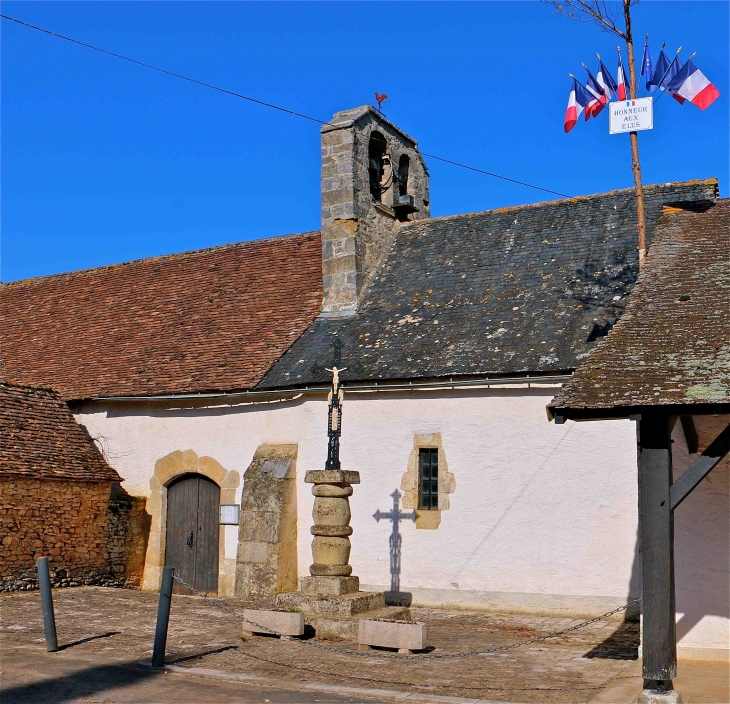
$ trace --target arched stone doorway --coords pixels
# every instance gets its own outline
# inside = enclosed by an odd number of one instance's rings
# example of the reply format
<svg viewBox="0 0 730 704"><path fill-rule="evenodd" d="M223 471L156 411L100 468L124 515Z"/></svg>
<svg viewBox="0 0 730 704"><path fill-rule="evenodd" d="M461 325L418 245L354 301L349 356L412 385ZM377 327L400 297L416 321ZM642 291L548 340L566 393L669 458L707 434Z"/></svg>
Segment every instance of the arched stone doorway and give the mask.
<svg viewBox="0 0 730 704"><path fill-rule="evenodd" d="M219 551L219 531L218 512L220 501L220 488L215 482L201 474L185 474L167 485L167 513L165 551L165 564L174 566L176 575L199 591L210 594L218 595ZM187 593L188 589L175 582L175 591Z"/></svg>
<svg viewBox="0 0 730 704"><path fill-rule="evenodd" d="M151 524L144 570L143 589L155 591L159 589L163 566L166 562L167 513L168 509L168 487L174 484L175 480L186 475L195 474L207 477L220 487L220 502L224 504L236 504L236 492L240 482L240 473L234 470L228 470L211 457L199 456L191 449L182 451L177 450L157 460L153 476L150 480L150 494L146 506ZM219 559L218 596L233 596L236 564L234 546L231 557L226 557L226 541L224 527L220 526L219 531ZM230 535L233 545L237 545L237 527L235 529L236 536Z"/></svg>

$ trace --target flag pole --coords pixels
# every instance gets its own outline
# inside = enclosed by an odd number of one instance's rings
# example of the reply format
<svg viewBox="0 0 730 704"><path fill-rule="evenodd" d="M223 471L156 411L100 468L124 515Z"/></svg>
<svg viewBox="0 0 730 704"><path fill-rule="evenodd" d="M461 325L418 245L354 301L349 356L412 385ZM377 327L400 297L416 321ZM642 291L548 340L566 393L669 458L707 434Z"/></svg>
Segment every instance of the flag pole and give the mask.
<svg viewBox="0 0 730 704"><path fill-rule="evenodd" d="M638 135L637 131L631 131L630 136L631 150L636 199L639 269L642 270L646 257L646 221L643 186L638 143ZM626 29L626 40L629 68L629 93L632 100L637 98L637 88L630 10L631 0L623 0L623 4Z"/></svg>

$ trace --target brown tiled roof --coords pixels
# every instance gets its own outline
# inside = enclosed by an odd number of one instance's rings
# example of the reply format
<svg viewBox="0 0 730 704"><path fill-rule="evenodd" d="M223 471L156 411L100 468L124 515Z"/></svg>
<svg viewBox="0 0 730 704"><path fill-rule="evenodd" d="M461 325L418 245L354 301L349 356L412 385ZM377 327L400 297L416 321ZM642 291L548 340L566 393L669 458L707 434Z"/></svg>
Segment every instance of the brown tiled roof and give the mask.
<svg viewBox="0 0 730 704"><path fill-rule="evenodd" d="M605 409L618 407L717 404L730 404L730 199L723 199L705 207L665 208L648 254L647 262L631 295L624 315L586 360L549 406L550 411L560 414L558 409Z"/></svg>
<svg viewBox="0 0 730 704"><path fill-rule="evenodd" d="M320 233L314 232L236 244L6 284L0 290L0 375L10 381L53 387L66 399L251 389L317 316L322 298Z"/></svg>
<svg viewBox="0 0 730 704"><path fill-rule="evenodd" d="M57 392L37 387L21 386L0 382L0 475L18 475L42 478L75 479L81 481L102 481L121 482L121 478L115 470L109 466L93 443L76 422L72 414Z"/></svg>

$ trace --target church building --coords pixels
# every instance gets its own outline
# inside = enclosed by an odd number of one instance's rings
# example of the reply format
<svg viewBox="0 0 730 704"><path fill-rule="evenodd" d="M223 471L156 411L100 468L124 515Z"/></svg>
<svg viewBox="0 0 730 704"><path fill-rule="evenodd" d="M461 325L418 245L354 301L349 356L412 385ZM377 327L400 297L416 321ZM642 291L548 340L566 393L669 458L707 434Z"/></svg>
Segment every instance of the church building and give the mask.
<svg viewBox="0 0 730 704"><path fill-rule="evenodd" d="M337 113L322 129L322 229L5 284L1 289L2 377L13 382L53 387L93 439L98 437L128 494L145 498L149 525L142 588L157 590L163 565L172 563L185 580L206 593L261 598L295 590L311 564L312 493L304 472L324 468L327 452L327 397L333 364L339 359L344 393L340 457L343 469L361 473L351 498L351 564L365 589L382 590L407 603L591 618L641 595L635 427L629 419L557 425L548 421L546 406L621 316L638 274L634 191L629 190L432 219L428 171L416 141L369 106ZM677 610L693 595L693 579L721 586L728 536L692 509L677 518L676 561L692 560L693 572L677 582ZM687 209L719 199L716 179L648 186L645 190L648 241L661 226L667 209ZM728 652L728 615L720 607L695 620L678 642L684 653ZM728 480L706 498L705 511L727 511ZM677 424L675 448L693 453Z"/></svg>

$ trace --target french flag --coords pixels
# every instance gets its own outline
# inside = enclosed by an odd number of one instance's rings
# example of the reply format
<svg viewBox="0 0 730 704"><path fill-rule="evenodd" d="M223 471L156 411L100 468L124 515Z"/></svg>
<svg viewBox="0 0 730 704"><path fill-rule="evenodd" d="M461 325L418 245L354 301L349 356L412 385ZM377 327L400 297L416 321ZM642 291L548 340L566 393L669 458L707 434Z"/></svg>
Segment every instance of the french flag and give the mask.
<svg viewBox="0 0 730 704"><path fill-rule="evenodd" d="M587 92L584 86L573 76L573 80L564 122L564 130L566 134L576 125L581 114L585 108L589 100Z"/></svg>
<svg viewBox="0 0 730 704"><path fill-rule="evenodd" d="M586 87L587 92L589 96L589 100L585 109L586 113L585 118L586 122L591 116L596 117L607 104L608 100L602 88L591 73L586 67L588 77Z"/></svg>
<svg viewBox="0 0 730 704"><path fill-rule="evenodd" d="M676 74L671 82L666 86L666 90L679 99L689 100L693 104L705 111L720 95L718 90L693 63L691 57L687 62Z"/></svg>
<svg viewBox="0 0 730 704"><path fill-rule="evenodd" d="M616 95L617 99L621 101L626 100L628 93L624 69L621 57L619 50L618 60L617 79L617 84Z"/></svg>
<svg viewBox="0 0 730 704"><path fill-rule="evenodd" d="M606 96L609 100L616 94L617 88L617 84L599 57L599 65L596 78L597 82L601 87Z"/></svg>

